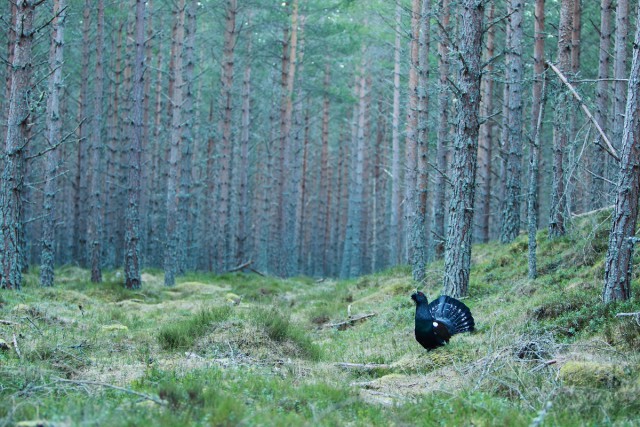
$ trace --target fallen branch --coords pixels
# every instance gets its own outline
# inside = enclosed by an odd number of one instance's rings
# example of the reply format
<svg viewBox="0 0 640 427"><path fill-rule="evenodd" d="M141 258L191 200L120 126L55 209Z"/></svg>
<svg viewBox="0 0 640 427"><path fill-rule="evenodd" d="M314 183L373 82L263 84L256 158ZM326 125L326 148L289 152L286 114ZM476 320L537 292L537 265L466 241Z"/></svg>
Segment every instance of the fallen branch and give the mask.
<svg viewBox="0 0 640 427"><path fill-rule="evenodd" d="M159 398L127 388L116 386L111 384L93 381L83 380L71 380L60 378L55 378L55 381L58 382L68 383L80 385L94 385L107 388L111 388L120 391L138 396L151 401L160 405L166 405L167 402Z"/></svg>
<svg viewBox="0 0 640 427"><path fill-rule="evenodd" d="M630 313L620 313L616 314L616 317L635 316L639 316L640 314L640 312L634 312Z"/></svg>
<svg viewBox="0 0 640 427"><path fill-rule="evenodd" d="M253 260L250 260L229 270L228 272L235 272L243 269L248 267L249 266L253 263Z"/></svg>
<svg viewBox="0 0 640 427"><path fill-rule="evenodd" d="M616 317L635 317L635 320L639 327L640 325L640 312L634 312L630 313L620 313L616 314Z"/></svg>
<svg viewBox="0 0 640 427"><path fill-rule="evenodd" d="M0 320L0 324L13 326L17 326L21 325L20 323L12 321L1 319Z"/></svg>
<svg viewBox="0 0 640 427"><path fill-rule="evenodd" d="M531 369L529 372L534 372L543 368L557 363L557 360L555 359L551 359L553 360L548 360Z"/></svg>
<svg viewBox="0 0 640 427"><path fill-rule="evenodd" d="M249 270L263 277L266 277L266 275L257 270L253 268L249 267Z"/></svg>
<svg viewBox="0 0 640 427"><path fill-rule="evenodd" d="M330 328L336 328L339 330L344 330L356 324L376 315L378 313L371 313L367 314L359 315L341 322L327 324L323 327Z"/></svg>
<svg viewBox="0 0 640 427"><path fill-rule="evenodd" d="M386 369L390 369L390 365L386 364L382 364L368 363L365 364L355 363L340 362L335 364L336 366L347 369L356 369L369 370Z"/></svg>
<svg viewBox="0 0 640 427"><path fill-rule="evenodd" d="M22 355L19 348L16 335L17 334L13 333L13 340L14 348L20 359L22 359Z"/></svg>
<svg viewBox="0 0 640 427"><path fill-rule="evenodd" d="M619 161L620 159L616 151L609 140L599 124L597 122L580 96L567 79L557 67L547 60L546 63L558 76L562 82L569 90L573 96L580 104L582 109L586 115L588 119L592 122L598 131L603 140L606 144L606 147L602 147L613 157Z"/></svg>

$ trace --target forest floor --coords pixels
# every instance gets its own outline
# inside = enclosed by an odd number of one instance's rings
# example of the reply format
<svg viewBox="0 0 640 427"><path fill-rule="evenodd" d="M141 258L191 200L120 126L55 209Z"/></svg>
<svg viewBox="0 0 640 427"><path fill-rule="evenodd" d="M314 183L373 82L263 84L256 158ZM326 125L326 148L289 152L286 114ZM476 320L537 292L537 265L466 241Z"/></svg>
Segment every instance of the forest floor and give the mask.
<svg viewBox="0 0 640 427"><path fill-rule="evenodd" d="M91 284L86 270L67 266L56 271L56 286L48 289L37 286L37 271L29 272L21 292L0 292L0 426L152 425L157 426L217 425L321 425L386 426L390 425L505 426L640 425L640 324L632 317L616 317L616 313L640 311L640 287L635 280L631 302L602 306L600 296L609 222L606 211L576 220L569 236L549 242L544 231L539 234L539 279L527 280L527 241L524 235L508 246L495 243L474 246L470 296L464 300L475 316L477 332L455 336L448 346L427 353L413 338L414 307L409 297L415 289L407 269L400 268L347 281L269 278L238 273L222 275L188 274L173 288L164 287L160 271L145 271L142 290L124 290L120 272L107 272L104 284ZM442 263L432 263L424 291L432 300L441 290Z"/></svg>

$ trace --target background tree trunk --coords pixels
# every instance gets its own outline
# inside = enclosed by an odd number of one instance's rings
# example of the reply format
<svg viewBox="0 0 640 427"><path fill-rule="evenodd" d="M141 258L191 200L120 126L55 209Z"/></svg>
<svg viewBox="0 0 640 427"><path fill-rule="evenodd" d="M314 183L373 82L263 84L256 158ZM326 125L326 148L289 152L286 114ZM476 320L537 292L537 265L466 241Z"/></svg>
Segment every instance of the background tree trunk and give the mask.
<svg viewBox="0 0 640 427"><path fill-rule="evenodd" d="M143 121L144 107L143 101L144 91L145 51L145 2L141 0L136 0L135 17L135 50L133 72L133 89L131 93L132 121L130 128L129 169L127 190L128 194L128 200L125 224L125 241L124 258L125 288L136 289L141 286L140 259L140 240L141 236L139 207L141 186L143 138L144 125Z"/></svg>
<svg viewBox="0 0 640 427"><path fill-rule="evenodd" d="M549 238L560 237L566 233L565 225L566 205L564 159L569 137L567 127L569 115L568 111L571 105L568 92L561 84L557 84L557 100L555 104L554 123L553 168L552 192L549 225ZM557 56L558 68L565 76L570 76L571 70L571 47L572 25L572 14L574 10L574 0L562 0L560 15Z"/></svg>
<svg viewBox="0 0 640 427"><path fill-rule="evenodd" d="M219 188L217 200L217 215L214 219L218 233L216 239L218 271L221 271L229 267L231 244L231 232L229 224L230 200L232 140L231 130L233 110L232 93L234 78L234 58L237 35L236 28L237 0L227 0L223 54L222 60L220 110L221 117L219 127L220 144L219 153L219 167L218 184Z"/></svg>
<svg viewBox="0 0 640 427"><path fill-rule="evenodd" d="M613 70L614 84L613 82L614 96L612 131L614 148L618 149L621 143L623 137L625 105L626 105L627 87L624 80L627 76L627 50L629 26L629 0L618 0L616 8L615 27L615 41ZM614 175L613 179L616 179Z"/></svg>
<svg viewBox="0 0 640 427"><path fill-rule="evenodd" d="M419 101L418 86L420 63L419 54L420 46L419 42L422 0L412 0L411 23L411 35L409 53L408 105L405 136L405 169L404 192L404 219L406 242L404 259L412 265L415 247L414 234L416 207L417 158L418 146L418 105Z"/></svg>
<svg viewBox="0 0 640 427"><path fill-rule="evenodd" d="M90 201L87 236L89 248L91 271L91 282L98 283L102 281L102 241L103 237L102 194L104 176L102 174L102 166L104 150L104 145L102 139L102 133L104 73L103 59L104 41L104 0L99 0L97 16L96 57L94 88L93 116L91 124L92 129L90 138L91 156L91 166Z"/></svg>
<svg viewBox="0 0 640 427"><path fill-rule="evenodd" d="M544 31L545 13L544 8L545 0L536 0L535 6L534 47L534 65L530 130L529 175L529 181L527 205L528 229L528 277L534 280L537 276L537 243L536 239L538 219L538 188L540 139L544 104L543 94L544 88Z"/></svg>
<svg viewBox="0 0 640 427"><path fill-rule="evenodd" d="M506 132L503 136L506 157L505 166L505 195L502 212L501 243L507 243L513 241L518 235L520 228L520 210L522 159L522 116L523 112L522 93L523 67L523 31L522 22L524 13L522 0L511 0L508 9L509 16L508 23L510 30L508 31L507 48L506 79L508 84Z"/></svg>
<svg viewBox="0 0 640 427"><path fill-rule="evenodd" d="M428 131L428 92L427 88L429 73L430 19L430 0L423 0L420 13L418 65L419 63L417 94L418 98L417 109L416 149L417 153L416 178L414 194L415 198L411 240L412 251L413 255L411 261L413 278L416 283L423 283L426 274L425 269L429 257L428 250L428 226L429 222L427 213L428 201Z"/></svg>
<svg viewBox="0 0 640 427"><path fill-rule="evenodd" d="M608 108L609 110L609 97L610 83L608 79L610 75L611 20L613 5L613 0L601 0L600 11L600 34L599 53L598 80L596 88L596 104L595 119L603 129L608 129L609 119ZM606 167L609 158L602 147L604 143L598 133L594 151L592 163L591 161L593 173L590 205L592 209L597 209L606 205L609 196L605 194L605 187Z"/></svg>
<svg viewBox="0 0 640 427"><path fill-rule="evenodd" d="M401 171L400 160L401 156L400 141L400 107L401 47L402 35L401 31L402 15L402 7L398 0L396 4L395 27L394 66L393 91L392 134L392 149L391 174L392 175L390 216L389 225L390 229L389 246L391 264L396 264L400 262L401 244L400 202L401 190Z"/></svg>
<svg viewBox="0 0 640 427"><path fill-rule="evenodd" d="M164 282L166 286L174 286L178 265L178 238L177 234L179 225L178 186L183 119L182 115L184 83L184 70L182 62L182 51L184 43L185 23L185 0L179 0L175 12L175 32L173 42L175 46L172 50L172 68L170 72L173 78L173 91L171 99L172 108L171 125L171 138L168 162L168 173L166 199L166 240L164 258Z"/></svg>
<svg viewBox="0 0 640 427"><path fill-rule="evenodd" d="M49 56L49 66L51 74L49 81L49 97L47 103L47 135L48 151L46 157L46 167L44 193L44 210L40 281L41 286L54 286L55 246L54 238L55 234L56 213L55 208L55 198L57 187L60 145L62 141L62 126L60 112L60 95L63 83L62 69L63 63L64 30L65 8L65 0L54 0L53 9L51 44Z"/></svg>
<svg viewBox="0 0 640 427"><path fill-rule="evenodd" d="M434 176L434 186L433 209L434 222L433 227L434 250L435 256L439 258L444 255L445 239L446 205L445 205L447 190L450 186L446 176L447 168L448 144L451 126L449 122L449 116L451 92L449 86L449 80L450 48L449 44L450 14L450 0L443 0L440 7L441 15L441 24L438 34L440 39L438 48L439 54L438 122L436 150L436 170Z"/></svg>
<svg viewBox="0 0 640 427"><path fill-rule="evenodd" d="M488 64L485 70L486 77L482 81L481 89L482 93L481 106L481 115L485 120L480 127L478 161L479 199L478 203L479 207L478 215L479 221L479 238L481 242L489 242L490 236L492 185L492 163L495 120L489 117L493 116L494 100L494 72L495 38L496 26L493 25L487 29L487 35L484 61ZM491 2L487 15L487 22L493 22L495 14L495 3ZM436 183L436 188L440 187Z"/></svg>

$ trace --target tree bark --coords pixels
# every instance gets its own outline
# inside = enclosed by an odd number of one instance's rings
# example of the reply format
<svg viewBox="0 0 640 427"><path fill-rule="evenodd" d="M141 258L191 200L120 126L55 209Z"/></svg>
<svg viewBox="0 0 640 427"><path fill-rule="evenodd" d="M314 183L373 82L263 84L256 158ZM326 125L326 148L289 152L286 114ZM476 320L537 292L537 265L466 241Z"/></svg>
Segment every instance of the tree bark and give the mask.
<svg viewBox="0 0 640 427"><path fill-rule="evenodd" d="M171 127L171 134L168 163L168 171L166 199L166 238L164 258L164 282L166 286L174 286L178 265L178 238L177 234L179 225L178 186L183 117L182 117L184 82L182 58L181 50L184 43L185 23L185 0L179 0L175 12L175 37L172 42L176 45L172 48L172 63L173 67L170 71L173 82L173 88L171 102L172 106Z"/></svg>
<svg viewBox="0 0 640 427"><path fill-rule="evenodd" d="M246 62L244 70L241 96L242 98L241 116L240 153L240 178L238 220L237 243L237 250L236 261L239 263L244 261L248 256L249 244L249 215L251 211L249 197L249 153L251 141L251 105L252 43L251 33L247 33L247 48ZM248 17L248 25L251 26L251 16Z"/></svg>
<svg viewBox="0 0 640 427"><path fill-rule="evenodd" d="M141 287L140 258L140 239L141 235L139 206L141 197L142 151L144 125L143 121L144 109L144 98L145 47L145 2L141 0L136 0L135 15L135 49L133 71L133 84L130 102L132 106L132 122L130 128L129 169L127 190L128 196L128 201L125 219L125 239L124 258L125 287L129 289L137 289Z"/></svg>
<svg viewBox="0 0 640 427"><path fill-rule="evenodd" d="M232 92L234 77L234 59L237 34L236 28L237 0L227 0L226 7L225 29L221 76L221 90L220 105L221 117L219 125L220 144L219 155L219 167L218 182L219 188L217 208L217 218L213 218L217 224L218 234L216 239L217 253L217 264L219 272L227 269L230 261L231 233L229 226L230 200L232 139L231 130L233 109Z"/></svg>
<svg viewBox="0 0 640 427"><path fill-rule="evenodd" d="M40 277L40 285L46 287L53 286L54 282L55 248L55 225L56 221L55 196L57 189L57 177L59 165L59 155L62 136L62 126L60 112L60 97L63 81L62 71L63 59L65 4L65 0L54 0L51 43L49 57L49 66L51 74L48 87L49 97L47 101L47 147L46 166L43 209L44 213Z"/></svg>
<svg viewBox="0 0 640 427"><path fill-rule="evenodd" d="M451 179L453 184L453 190L449 210L449 226L447 232L445 252L444 293L456 297L466 296L468 291L471 251L472 226L475 191L475 180L479 127L480 90L482 71L482 40L484 9L484 2L480 0L461 0L459 8L458 50L457 55L458 61L456 119Z"/></svg>
<svg viewBox="0 0 640 427"><path fill-rule="evenodd" d="M32 57L32 48L34 35L33 24L36 2L27 0L18 0L16 4L16 24L15 28L16 40L14 45L13 58L10 80L11 84L5 148L3 158L2 180L0 186L0 253L2 257L2 269L0 273L0 288L17 289L21 288L24 251L23 242L24 224L22 203L25 162L24 151L29 141L29 126L32 119L29 106L29 92L33 70Z"/></svg>
<svg viewBox="0 0 640 427"><path fill-rule="evenodd" d="M444 254L444 249L446 213L446 195L449 184L446 177L447 165L448 142L450 137L450 129L449 116L451 92L449 87L450 51L449 41L450 19L450 0L443 0L440 7L441 23L438 34L440 39L438 50L439 59L438 122L436 153L436 159L437 169L434 176L434 190L433 207L434 223L433 227L434 241L434 252L436 257L441 258ZM488 41L493 40L489 36Z"/></svg>
<svg viewBox="0 0 640 427"><path fill-rule="evenodd" d="M523 29L522 24L524 12L524 3L520 0L510 0L508 24L510 28L508 32L507 49L506 79L508 84L506 131L503 135L506 159L505 166L505 197L503 202L501 234L501 243L507 243L513 241L518 235L520 228L520 209L522 162L522 134L523 108L522 97L523 63L522 59L523 51Z"/></svg>
<svg viewBox="0 0 640 427"><path fill-rule="evenodd" d="M409 65L408 94L408 106L406 123L405 160L404 203L403 202L404 211L406 244L405 249L405 262L412 264L415 246L414 235L415 220L418 144L418 105L419 101L418 86L420 64L419 53L420 49L419 40L420 36L421 0L412 0L411 23L411 31Z"/></svg>
<svg viewBox="0 0 640 427"><path fill-rule="evenodd" d="M391 192L391 201L389 225L390 230L389 243L389 254L391 266L400 263L401 233L400 232L401 226L400 218L401 174L400 160L401 156L400 141L400 99L401 47L402 35L401 31L402 15L402 7L398 0L396 4L395 27L394 66L393 93L392 134L392 152L391 173L392 177Z"/></svg>
<svg viewBox="0 0 640 427"><path fill-rule="evenodd" d="M88 115L89 105L89 79L90 41L91 5L90 0L85 0L83 11L81 77L77 119L78 125L76 134L78 139L74 185L73 201L74 211L73 216L74 220L73 237L73 258L79 261L79 265L85 265L86 257L84 250L87 246L86 230L87 226L87 212L83 207L87 201L87 191L86 182L91 180L82 178L90 174L90 170L87 166L90 148L87 143L91 123Z"/></svg>
<svg viewBox="0 0 640 427"><path fill-rule="evenodd" d="M364 74L367 68L366 61L366 50L362 48L362 64L356 80L357 84L358 105L354 108L352 145L353 151L349 175L347 219L340 277L344 278L360 276L363 267L361 241L362 214L364 201L363 197L364 185L363 181L364 167L365 145L364 133L367 90L366 78Z"/></svg>
<svg viewBox="0 0 640 427"><path fill-rule="evenodd" d="M617 184L617 191L607 254L605 262L605 277L603 293L603 299L605 303L627 300L631 297L632 261L633 249L636 240L635 233L638 214L638 204L640 192L640 132L638 128L640 120L638 110L640 105L640 27L638 23L633 48L633 56L628 86L621 154L619 177ZM640 24L640 5L637 15Z"/></svg>
<svg viewBox="0 0 640 427"><path fill-rule="evenodd" d="M549 227L549 237L554 238L564 235L566 231L565 226L566 206L564 158L569 136L567 126L569 119L568 110L570 105L569 96L564 88L560 86L558 90L557 102L555 103L554 122L553 167L552 188ZM557 56L558 68L565 76L571 76L571 51L572 17L575 0L562 0L560 15Z"/></svg>
<svg viewBox="0 0 640 427"><path fill-rule="evenodd" d="M624 118L627 90L624 80L627 76L627 50L629 27L629 0L618 0L616 8L615 27L615 43L614 52L613 75L614 100L613 111L612 129L614 148L617 149L623 137L624 123Z"/></svg>
<svg viewBox="0 0 640 427"><path fill-rule="evenodd" d="M177 271L181 274L195 268L193 256L190 250L193 246L193 212L194 201L192 196L193 184L193 153L195 145L194 129L195 123L194 105L195 99L195 46L197 10L198 6L197 0L187 0L185 7L185 34L184 45L181 50L183 71L183 82L184 86L183 93L182 115L183 121L181 128L179 187L178 194L179 211L178 232L178 250Z"/></svg>
<svg viewBox="0 0 640 427"><path fill-rule="evenodd" d="M545 0L536 0L535 6L534 43L534 68L530 130L531 128L529 160L529 181L527 205L528 229L528 277L534 280L537 276L537 243L536 239L538 219L538 188L540 140L544 103L543 95L544 87L544 28L545 14L544 10Z"/></svg>
<svg viewBox="0 0 640 427"><path fill-rule="evenodd" d="M598 123L603 129L607 129L609 125L609 98L610 82L608 81L610 73L611 21L613 6L613 0L601 0L600 11L600 35L599 52L598 81L596 85L596 105L595 118ZM591 164L595 176L592 180L591 198L590 205L592 209L596 209L601 208L606 205L609 196L605 194L605 186L606 166L609 161L603 161L605 155L602 138L598 135L595 146L595 150Z"/></svg>
<svg viewBox="0 0 640 427"><path fill-rule="evenodd" d="M430 21L431 17L430 0L422 0L419 23L418 64L419 64L417 93L418 99L416 115L417 113L416 145L417 157L416 180L414 194L415 198L411 240L411 244L413 248L411 261L413 280L418 283L423 283L426 275L426 267L429 256L428 249L428 229L429 222L427 213L428 201L428 167L428 91L427 87L429 74Z"/></svg>
<svg viewBox="0 0 640 427"><path fill-rule="evenodd" d="M102 281L102 241L103 237L102 196L103 184L102 165L104 149L102 138L102 133L104 73L103 61L104 39L104 0L99 0L97 20L96 61L94 84L94 109L91 125L92 129L90 141L91 153L91 168L92 172L90 186L90 202L87 235L87 239L89 246L89 255L91 270L91 282L98 283Z"/></svg>

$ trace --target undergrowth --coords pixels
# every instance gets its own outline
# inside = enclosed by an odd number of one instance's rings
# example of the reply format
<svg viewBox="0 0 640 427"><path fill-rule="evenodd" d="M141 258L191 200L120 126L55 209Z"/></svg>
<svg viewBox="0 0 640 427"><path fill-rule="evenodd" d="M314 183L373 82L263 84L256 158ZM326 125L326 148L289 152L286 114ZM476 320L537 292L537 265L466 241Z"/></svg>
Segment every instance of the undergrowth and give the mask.
<svg viewBox="0 0 640 427"><path fill-rule="evenodd" d="M88 271L74 266L57 269L55 288L39 289L36 270L28 272L22 292L1 291L0 297L0 370L0 427L33 420L38 425L275 425L349 425L360 426L425 425L527 426L640 425L640 326L634 317L615 317L619 313L640 311L639 286L634 273L631 301L604 306L600 300L609 213L605 210L576 220L567 236L550 241L545 230L538 233L539 278L527 279L527 236L521 235L510 245L491 243L474 246L469 297L464 300L476 317L477 332L454 336L449 346L428 353L413 340L414 308L409 296L415 289L406 266L346 281L299 278L282 279L237 273L220 275L188 273L172 288L163 287L161 270L145 270L142 289L124 290L120 271L106 271L104 284L90 284ZM433 300L441 292L442 262L430 263L422 290ZM335 325L365 314L365 320L339 330Z"/></svg>

